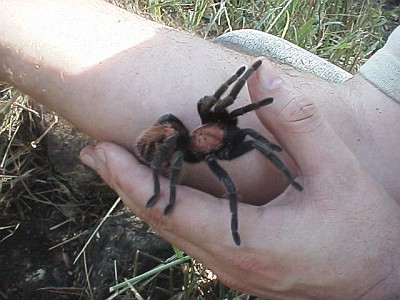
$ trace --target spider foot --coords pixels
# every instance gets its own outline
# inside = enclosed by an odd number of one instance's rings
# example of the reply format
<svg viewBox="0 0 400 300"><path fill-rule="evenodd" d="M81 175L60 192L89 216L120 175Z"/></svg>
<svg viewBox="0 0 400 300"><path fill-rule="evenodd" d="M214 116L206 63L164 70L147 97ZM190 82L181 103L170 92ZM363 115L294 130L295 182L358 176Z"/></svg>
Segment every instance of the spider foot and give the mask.
<svg viewBox="0 0 400 300"><path fill-rule="evenodd" d="M169 204L165 207L164 211L164 215L165 215L169 214L172 210L173 206L173 204Z"/></svg>
<svg viewBox="0 0 400 300"><path fill-rule="evenodd" d="M240 246L241 242L241 240L240 236L238 232L232 232L232 236L235 244L238 246Z"/></svg>
<svg viewBox="0 0 400 300"><path fill-rule="evenodd" d="M151 207L156 203L157 197L159 195L153 195L147 202L145 206L147 208Z"/></svg>
<svg viewBox="0 0 400 300"><path fill-rule="evenodd" d="M287 179L290 185L294 188L299 191L303 191L303 187L297 182L295 180L292 176L290 172L282 162L276 157L274 158L270 158L271 162L275 164L283 173Z"/></svg>
<svg viewBox="0 0 400 300"><path fill-rule="evenodd" d="M293 179L294 180L290 180L290 184L297 190L299 191L303 191L303 187Z"/></svg>
<svg viewBox="0 0 400 300"><path fill-rule="evenodd" d="M240 236L238 232L238 220L237 213L233 213L232 215L231 222L231 226L232 236L235 243L238 247L241 243L241 239ZM237 202L233 203L233 201L230 202L231 206L231 211L237 211Z"/></svg>

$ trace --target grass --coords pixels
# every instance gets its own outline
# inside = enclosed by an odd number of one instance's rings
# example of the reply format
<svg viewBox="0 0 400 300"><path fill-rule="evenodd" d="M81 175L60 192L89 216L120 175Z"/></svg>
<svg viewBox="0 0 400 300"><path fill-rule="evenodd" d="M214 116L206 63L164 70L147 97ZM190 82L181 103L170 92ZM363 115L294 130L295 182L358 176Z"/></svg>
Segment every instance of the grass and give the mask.
<svg viewBox="0 0 400 300"><path fill-rule="evenodd" d="M170 26L193 32L205 38L211 38L232 30L250 28L261 30L286 39L335 64L354 74L371 54L383 45L382 26L385 22L385 15L376 1L351 1L339 0L333 1L301 0L267 0L261 1L227 0L221 1L191 0L154 0L142 1L135 1L136 9L143 15Z"/></svg>
<svg viewBox="0 0 400 300"><path fill-rule="evenodd" d="M383 12L376 1L352 1L338 0L332 1L300 0L224 0L220 1L212 0L109 0L115 4L146 17L176 28L194 33L201 37L209 39L230 31L243 28L253 28L270 33L290 41L341 67L354 74L367 58L383 45L382 27L388 12ZM34 118L41 118L30 105L29 98L6 84L0 83L0 116L2 120L0 127L0 206L3 216L11 206L16 206L21 219L26 211L25 206L29 206L28 199L42 202L54 205L45 198L50 196L46 191L62 191L61 182L52 171L50 166L42 156L46 154L39 146L33 147L31 142L36 140ZM170 299L180 299L249 299L249 297L226 288L214 278L207 280L206 270L201 269L195 261L191 260L179 265L183 275L181 291ZM68 199L68 195L63 193L63 197ZM16 199L26 199L26 201L16 201ZM75 199L65 200L75 203ZM41 182L38 188L37 181Z"/></svg>

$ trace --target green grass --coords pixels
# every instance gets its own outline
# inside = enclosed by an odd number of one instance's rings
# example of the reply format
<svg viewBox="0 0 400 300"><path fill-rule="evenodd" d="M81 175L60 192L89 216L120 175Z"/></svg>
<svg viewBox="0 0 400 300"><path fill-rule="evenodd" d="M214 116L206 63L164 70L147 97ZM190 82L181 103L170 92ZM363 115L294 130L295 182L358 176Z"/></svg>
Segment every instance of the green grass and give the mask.
<svg viewBox="0 0 400 300"><path fill-rule="evenodd" d="M375 1L352 1L338 0L334 1L298 0L283 0L249 1L237 0L225 1L189 0L184 1L172 0L150 0L146 1L136 1L137 8L143 15L148 16L167 25L196 33L204 38L211 38L232 30L247 28L258 29L286 39L335 64L354 74L371 54L383 45L382 29L385 19L382 11Z"/></svg>
<svg viewBox="0 0 400 300"><path fill-rule="evenodd" d="M120 6L146 17L176 28L194 33L208 39L236 29L251 28L267 32L286 39L335 64L354 74L368 57L383 45L382 26L385 21L385 14L375 1L360 1L270 0L263 1L251 0L227 0L223 1L201 0L188 0L184 1L172 0L113 0ZM27 183L29 178L36 179L38 174L49 173L49 170L43 170L44 166L39 164L33 158L37 150L30 147L31 141L35 140L32 119L28 98L6 85L0 83L0 116L2 120L0 127L0 157L1 161L0 196L0 209L5 210L12 204L12 198L23 194L30 194L41 191L32 191ZM172 299L247 299L250 297L230 290L213 278L204 281L206 270L200 268L194 260L180 264L183 284L180 291ZM29 129L20 134L22 127ZM26 132L32 133L27 137Z"/></svg>

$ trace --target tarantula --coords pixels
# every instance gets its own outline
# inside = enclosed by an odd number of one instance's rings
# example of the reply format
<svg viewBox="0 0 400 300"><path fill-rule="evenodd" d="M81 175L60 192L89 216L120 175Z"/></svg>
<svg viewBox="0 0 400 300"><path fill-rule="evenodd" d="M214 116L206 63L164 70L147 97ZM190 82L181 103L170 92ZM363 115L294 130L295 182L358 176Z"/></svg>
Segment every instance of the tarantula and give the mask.
<svg viewBox="0 0 400 300"><path fill-rule="evenodd" d="M239 116L269 104L273 103L273 98L267 98L236 109L230 112L226 109L232 104L250 76L257 70L262 63L259 59L245 71L246 67L241 67L237 72L218 88L212 96L204 96L198 101L197 106L202 125L190 132L177 117L171 114L165 114L151 127L143 132L136 141L135 154L141 162L151 167L154 183L154 192L145 207L151 207L156 201L160 193L159 172L163 167L169 168L170 188L169 202L163 213L168 214L173 207L176 197L176 187L179 182L180 174L183 162L194 163L205 161L211 170L223 184L227 190L230 203L231 219L231 228L233 239L236 245L240 245L241 241L238 231L238 212L237 195L235 184L224 169L219 165L217 160L232 160L252 150L256 149L272 162L275 167L283 172L290 184L299 191L303 189L301 185L296 182L285 165L274 153L282 151L281 147L272 143L253 129L247 128L241 128L237 126ZM220 98L234 82L235 83L227 96Z"/></svg>

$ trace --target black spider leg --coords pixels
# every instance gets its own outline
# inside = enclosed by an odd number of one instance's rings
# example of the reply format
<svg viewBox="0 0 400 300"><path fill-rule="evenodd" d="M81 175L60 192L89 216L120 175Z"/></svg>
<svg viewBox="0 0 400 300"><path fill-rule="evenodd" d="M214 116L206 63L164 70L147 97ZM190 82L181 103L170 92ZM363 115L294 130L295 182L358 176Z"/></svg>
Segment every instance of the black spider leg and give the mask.
<svg viewBox="0 0 400 300"><path fill-rule="evenodd" d="M234 146L226 147L223 149L218 150L216 153L217 158L221 160L232 160L237 158L245 154L250 151L255 149L253 143L254 145L253 140L249 140L251 141L245 141L239 144Z"/></svg>
<svg viewBox="0 0 400 300"><path fill-rule="evenodd" d="M219 159L230 160L237 158L254 149L256 149L267 158L271 161L271 162L278 170L282 171L285 176L290 184L297 190L302 191L303 187L298 183L294 179L290 172L283 162L274 152L281 152L282 148L278 145L272 143L267 139L263 136L254 130L249 128L240 129L230 138L233 142L232 145L218 151L216 155ZM244 141L245 136L250 136L255 140Z"/></svg>
<svg viewBox="0 0 400 300"><path fill-rule="evenodd" d="M159 150L157 154L152 161L151 166L154 184L154 191L153 195L147 202L145 206L148 208L154 205L160 193L160 187L159 176L158 171L166 161L167 163L168 155L172 147L174 147L175 143L179 136L179 132L175 132L175 133L167 137L164 141Z"/></svg>
<svg viewBox="0 0 400 300"><path fill-rule="evenodd" d="M253 103L252 103L234 110L229 113L229 117L234 118L235 118L242 115L254 110L256 110L263 106L265 106L270 104L273 102L273 98L271 97L269 97Z"/></svg>
<svg viewBox="0 0 400 300"><path fill-rule="evenodd" d="M260 134L256 131L252 129L248 128L242 128L244 129L240 129L241 133L249 136L265 145L273 151L277 152L281 152L283 149L278 145L271 142L266 138L262 135Z"/></svg>
<svg viewBox="0 0 400 300"><path fill-rule="evenodd" d="M269 159L274 166L284 174L288 181L296 190L301 191L303 190L303 187L298 183L295 180L291 174L289 170L280 158L273 153L271 147L262 140L255 138L254 143L254 148L261 152L265 157ZM259 135L258 132L257 135Z"/></svg>
<svg viewBox="0 0 400 300"><path fill-rule="evenodd" d="M212 96L205 96L200 99L197 104L198 113L199 113L202 123L203 124L214 121L215 120L210 120L210 116L214 115L209 113L211 109L220 98L226 91L232 83L233 83L244 73L245 69L245 67L243 66L237 70L235 74L230 77L227 81L220 86Z"/></svg>
<svg viewBox="0 0 400 300"><path fill-rule="evenodd" d="M219 179L224 185L227 191L230 205L231 217L231 226L232 236L235 243L238 247L241 243L240 236L238 232L238 208L236 188L232 180L229 176L227 172L219 165L216 158L214 154L208 154L205 159L208 165L211 170Z"/></svg>
<svg viewBox="0 0 400 300"><path fill-rule="evenodd" d="M234 102L237 96L242 89L249 77L261 66L262 62L261 60L258 60L250 67L247 70L236 82L234 86L232 88L229 94L229 95L224 98L217 101L214 107L214 112L219 113L223 111Z"/></svg>
<svg viewBox="0 0 400 300"><path fill-rule="evenodd" d="M179 183L180 175L183 163L183 152L179 151L175 152L171 160L170 175L170 193L169 202L164 211L164 215L169 214L174 205L176 198L176 187Z"/></svg>
<svg viewBox="0 0 400 300"><path fill-rule="evenodd" d="M202 98L206 98L203 103L200 102L202 99L197 103L200 104L201 103L201 111L204 112L208 112L220 98L227 90L231 84L238 80L238 79L244 72L246 68L244 66L240 68L239 68L234 75L233 75L224 83L217 89L213 95L214 96L206 96Z"/></svg>

